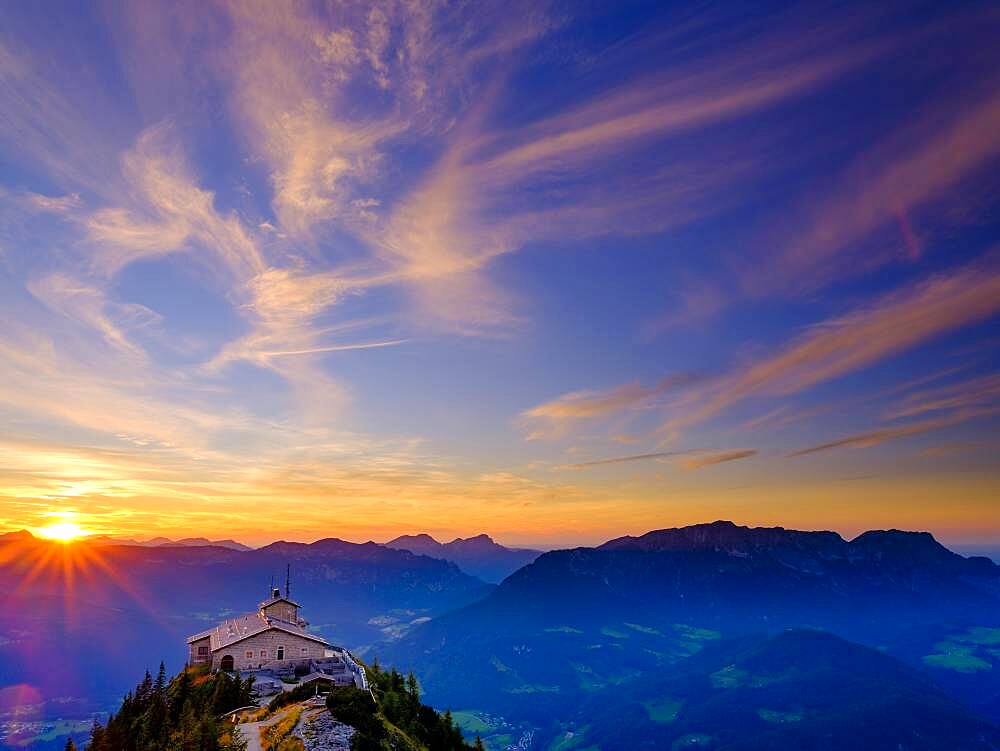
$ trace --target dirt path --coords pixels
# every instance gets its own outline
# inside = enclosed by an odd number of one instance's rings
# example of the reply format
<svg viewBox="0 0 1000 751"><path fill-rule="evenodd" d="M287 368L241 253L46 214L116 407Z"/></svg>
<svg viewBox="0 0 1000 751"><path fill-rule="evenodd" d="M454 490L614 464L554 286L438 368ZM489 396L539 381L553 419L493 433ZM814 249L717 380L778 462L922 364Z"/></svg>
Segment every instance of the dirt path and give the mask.
<svg viewBox="0 0 1000 751"><path fill-rule="evenodd" d="M260 736L260 729L269 727L281 721L297 705L292 705L278 714L263 721L242 723L236 725L236 730L242 734L247 740L247 751L263 751ZM301 717L297 726L302 722Z"/></svg>
<svg viewBox="0 0 1000 751"><path fill-rule="evenodd" d="M236 730L241 733L247 741L247 751L263 751L260 740L260 727L270 725L271 721L265 722L257 722L243 723L236 725Z"/></svg>

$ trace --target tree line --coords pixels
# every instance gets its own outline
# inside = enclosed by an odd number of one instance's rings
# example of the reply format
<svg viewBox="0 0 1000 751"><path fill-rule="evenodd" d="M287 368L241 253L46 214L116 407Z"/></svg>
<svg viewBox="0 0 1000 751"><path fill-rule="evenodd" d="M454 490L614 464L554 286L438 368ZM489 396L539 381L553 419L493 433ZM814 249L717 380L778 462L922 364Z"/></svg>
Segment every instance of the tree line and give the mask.
<svg viewBox="0 0 1000 751"><path fill-rule="evenodd" d="M395 669L383 671L376 660L365 670L373 693L350 687L339 687L332 690L327 698L327 707L336 719L356 729L352 741L352 751L381 751L406 745L429 748L435 751L471 751L484 748L478 737L473 745L468 744L448 710L442 714L422 703L418 682L412 673L405 677Z"/></svg>
<svg viewBox="0 0 1000 751"><path fill-rule="evenodd" d="M95 720L91 733L89 751L214 751L245 751L246 742L220 719L225 713L252 703L252 677L244 679L221 672L210 674L203 668L186 668L168 682L162 661L155 679L147 671L143 680L125 697L119 710L111 715L104 726Z"/></svg>

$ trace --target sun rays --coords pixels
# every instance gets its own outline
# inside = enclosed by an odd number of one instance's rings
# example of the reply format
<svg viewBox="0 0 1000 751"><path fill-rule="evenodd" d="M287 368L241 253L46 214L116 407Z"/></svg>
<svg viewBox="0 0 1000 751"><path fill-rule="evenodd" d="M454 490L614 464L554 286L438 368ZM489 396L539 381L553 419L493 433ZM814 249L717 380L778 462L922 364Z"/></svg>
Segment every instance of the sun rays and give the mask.
<svg viewBox="0 0 1000 751"><path fill-rule="evenodd" d="M70 543L78 539L85 537L88 533L76 523L67 521L54 523L38 529L37 531L40 536L46 539L64 543Z"/></svg>
<svg viewBox="0 0 1000 751"><path fill-rule="evenodd" d="M95 535L73 511L52 511L47 515L53 518L52 523L31 530L37 537L26 536L0 547L0 564L8 567L17 573L13 596L59 597L63 603L63 613L70 625L76 623L81 603L101 604L108 595L107 584L126 595L136 608L159 619L159 609L130 579L120 561L115 561L115 556L108 554L109 548L87 541Z"/></svg>

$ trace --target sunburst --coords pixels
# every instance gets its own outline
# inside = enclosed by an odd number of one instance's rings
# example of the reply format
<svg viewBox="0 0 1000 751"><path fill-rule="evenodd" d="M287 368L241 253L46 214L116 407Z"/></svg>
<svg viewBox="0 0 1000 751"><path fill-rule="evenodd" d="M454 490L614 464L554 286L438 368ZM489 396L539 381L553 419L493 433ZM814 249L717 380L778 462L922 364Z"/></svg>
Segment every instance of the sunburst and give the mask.
<svg viewBox="0 0 1000 751"><path fill-rule="evenodd" d="M48 525L37 530L38 534L43 538L64 543L70 543L87 535L87 531L74 522L68 521L60 521Z"/></svg>

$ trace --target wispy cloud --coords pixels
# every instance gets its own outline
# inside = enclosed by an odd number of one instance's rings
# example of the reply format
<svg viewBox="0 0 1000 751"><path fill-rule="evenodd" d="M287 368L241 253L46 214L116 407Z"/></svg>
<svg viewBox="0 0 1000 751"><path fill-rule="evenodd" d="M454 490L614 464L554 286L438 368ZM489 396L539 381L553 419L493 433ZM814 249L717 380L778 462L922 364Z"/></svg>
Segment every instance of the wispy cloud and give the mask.
<svg viewBox="0 0 1000 751"><path fill-rule="evenodd" d="M685 148L670 149L669 139L697 129L708 130L801 95L873 60L876 47L846 43L845 28L831 28L820 34L840 41L836 52L823 52L824 45L804 47L795 29L781 29L765 41L749 35L719 53L632 80L594 95L589 101L539 119L520 128L494 127L491 120L503 103L503 88L497 84L458 120L441 158L425 179L391 210L385 226L372 234L372 241L403 267L413 287L415 300L430 322L461 333L478 332L518 320L509 298L489 281L484 269L496 258L538 241L563 242L614 232L636 233L660 231L705 217L731 206L743 181L770 169L769 151L778 147L777 139L758 149L737 150L725 138L705 152L718 158L718 169L705 169L705 158L693 159ZM655 143L668 144L660 150L666 158L630 161L627 173L621 169L622 153L641 154ZM596 168L602 170L601 186L580 185Z"/></svg>
<svg viewBox="0 0 1000 751"><path fill-rule="evenodd" d="M729 377L720 379L700 405L683 415L672 418L665 423L664 430L670 432L708 419L737 403L753 396L785 396L797 393L815 385L864 368L948 332L989 318L1000 311L1000 278L994 257L986 261L915 283L885 296L854 312L822 322L778 354L762 359Z"/></svg>
<svg viewBox="0 0 1000 751"><path fill-rule="evenodd" d="M885 415L887 420L917 417L926 413L947 411L988 405L1000 401L1000 374L990 374L985 376L968 379L927 390L915 391L908 394L896 405L890 408Z"/></svg>
<svg viewBox="0 0 1000 751"><path fill-rule="evenodd" d="M119 350L139 358L145 358L145 352L128 338L128 331L156 324L160 317L152 310L136 303L125 304L110 302L101 289L81 282L61 273L57 272L28 283L28 290L40 301L52 310L76 322L90 327L99 332L106 343Z"/></svg>
<svg viewBox="0 0 1000 751"><path fill-rule="evenodd" d="M876 446L891 440L909 437L953 426L967 421L984 417L992 417L1000 412L996 407L987 409L965 410L942 417L904 425L881 428L852 435L836 440L823 443L790 453L789 457L798 457L840 448L866 448Z"/></svg>
<svg viewBox="0 0 1000 751"><path fill-rule="evenodd" d="M588 419L608 417L651 404L652 399L674 388L689 387L684 399L658 406L671 414L661 426L661 432L668 436L707 420L750 398L787 397L868 367L952 331L988 319L1000 312L1000 276L994 255L982 261L905 286L854 311L816 324L784 349L743 366L736 366L731 372L696 383L689 378L668 379L648 388L634 382L601 392L573 392L522 413L521 420L532 429L528 438L565 435L570 429ZM965 389L956 386L950 396L937 395L943 406L978 402L996 395L992 376ZM777 421L783 423L830 409L824 404L790 413L788 405L779 405L744 426L754 428ZM908 408L898 408L912 414L936 407L927 399L918 407L916 395Z"/></svg>
<svg viewBox="0 0 1000 751"><path fill-rule="evenodd" d="M629 464L639 462L673 460L682 468L688 470L695 470L727 462L734 461L755 456L758 452L754 449L746 449L714 452L703 449L689 449L685 450L654 452L587 461L583 462L560 465L555 469L583 469L610 465Z"/></svg>
<svg viewBox="0 0 1000 751"><path fill-rule="evenodd" d="M139 258L190 249L196 245L208 253L210 257L198 256L239 282L263 271L266 265L256 244L236 216L223 214L215 208L213 193L198 186L195 178L186 168L186 160L170 126L163 124L145 130L122 161L122 173L135 199L132 206L100 209L87 221L90 237L95 241L92 261L101 273L111 275Z"/></svg>
<svg viewBox="0 0 1000 751"><path fill-rule="evenodd" d="M974 220L979 201L962 199L962 193L978 191L976 179L1000 157L1000 141L991 135L1000 129L1000 103L994 80L979 92L957 102L936 102L937 109L859 158L839 179L839 185L826 196L806 199L812 203L797 214L803 217L799 225L762 242L769 249L782 244L786 249L764 275L755 270L744 279L745 286L760 291L772 291L776 283L793 284L797 290L812 289L898 258L916 259L923 253L925 241L913 227L933 226L926 214L935 213L946 225ZM955 206L960 203L964 212L956 215Z"/></svg>
<svg viewBox="0 0 1000 751"><path fill-rule="evenodd" d="M736 450L714 453L702 454L698 454L683 460L682 464L686 469L693 470L699 469L727 462L735 461L755 456L758 452L753 449L745 449L743 450Z"/></svg>
<svg viewBox="0 0 1000 751"><path fill-rule="evenodd" d="M948 457L957 454L974 451L985 447L985 444L974 442L955 442L934 446L928 447L921 450L921 455L925 456L940 457Z"/></svg>
<svg viewBox="0 0 1000 751"><path fill-rule="evenodd" d="M691 453L688 451L667 451L665 452L656 452L617 457L563 465L556 468L579 469L607 465L622 464L670 458Z"/></svg>
<svg viewBox="0 0 1000 751"><path fill-rule="evenodd" d="M644 408L658 397L673 390L680 390L700 381L704 377L694 374L683 373L665 378L649 387L636 382L626 384L607 391L581 391L565 394L556 399L527 410L521 414L521 423L528 428L528 440L563 436L575 424L583 421L602 418L622 411Z"/></svg>

